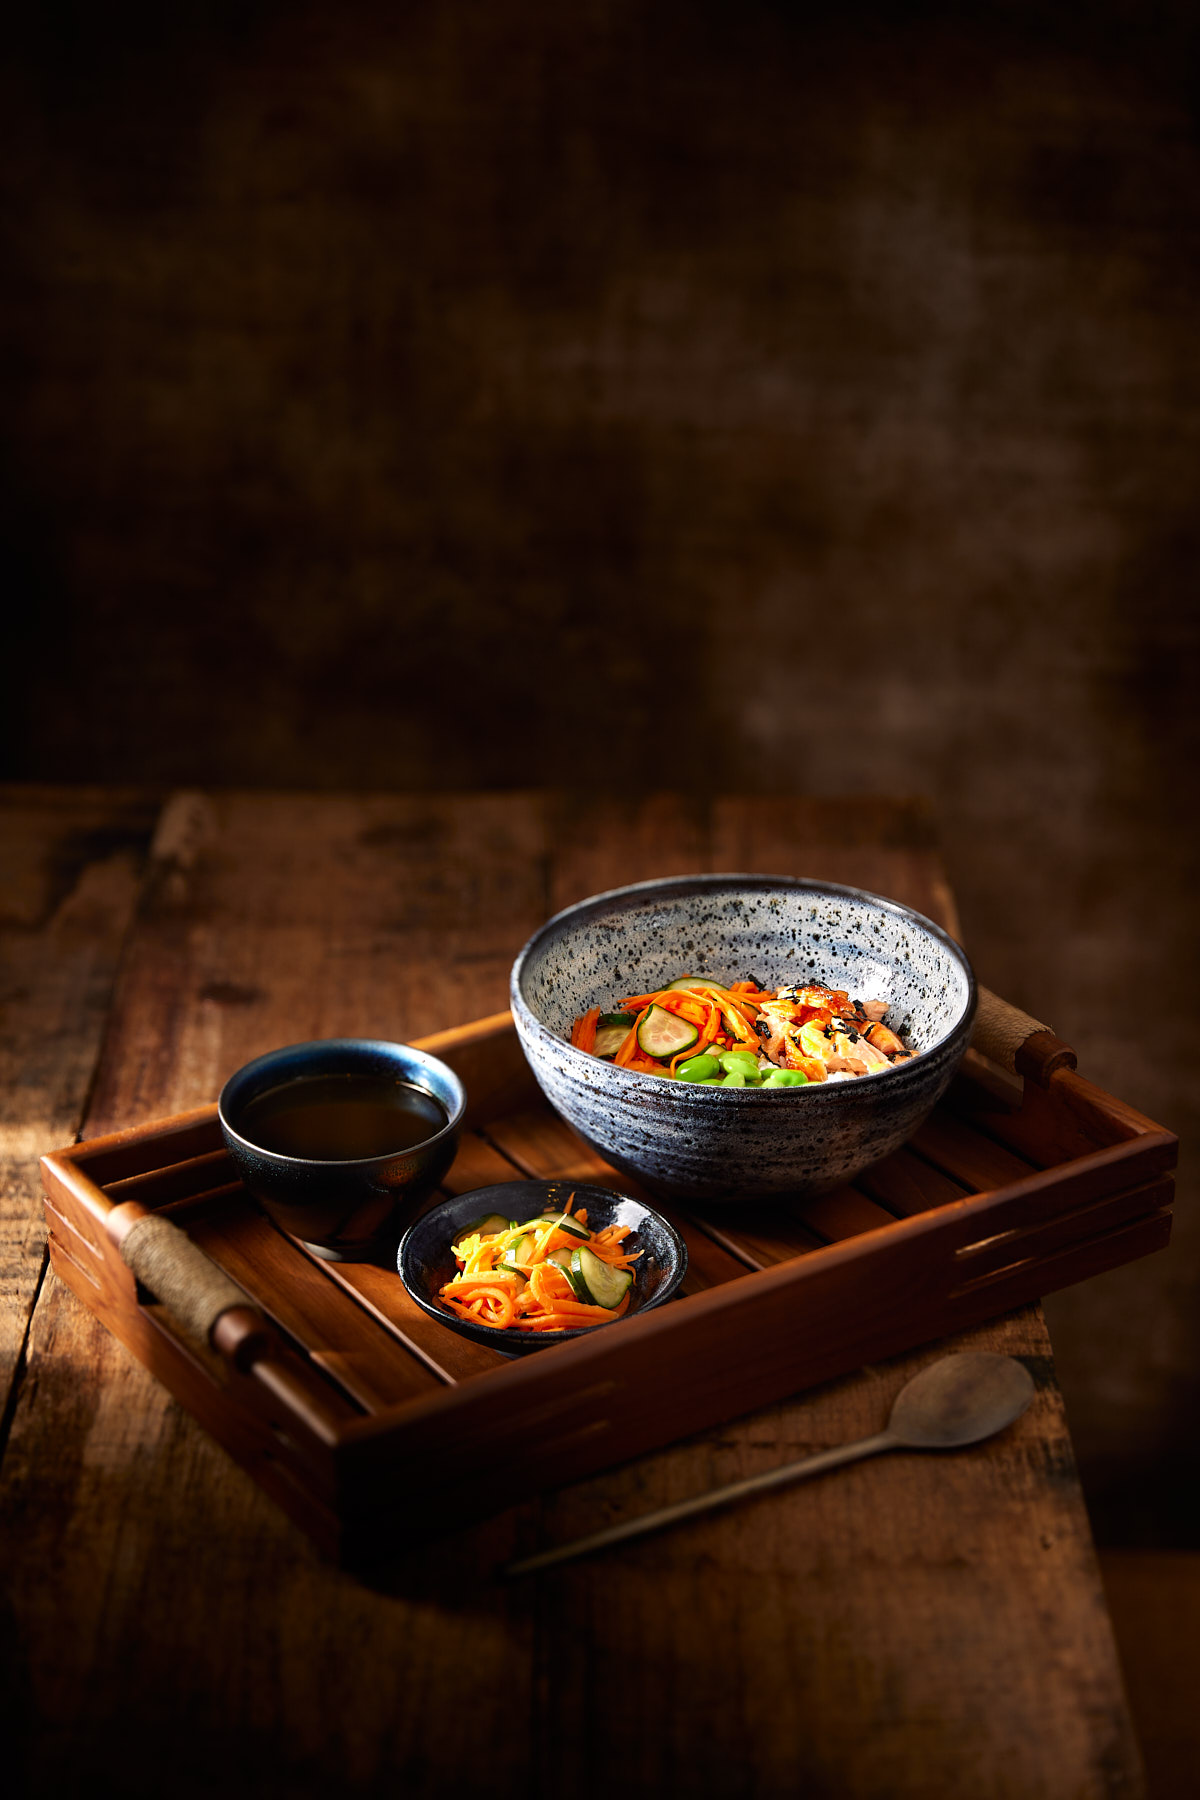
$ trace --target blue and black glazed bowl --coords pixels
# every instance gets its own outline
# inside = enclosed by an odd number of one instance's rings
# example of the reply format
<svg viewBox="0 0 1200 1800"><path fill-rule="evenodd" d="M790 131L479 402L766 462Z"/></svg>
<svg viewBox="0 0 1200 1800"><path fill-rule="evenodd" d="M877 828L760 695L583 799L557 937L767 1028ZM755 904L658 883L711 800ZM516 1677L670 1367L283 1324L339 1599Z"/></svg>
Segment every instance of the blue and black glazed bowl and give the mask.
<svg viewBox="0 0 1200 1800"><path fill-rule="evenodd" d="M640 1252L634 1264L629 1316L648 1311L674 1296L688 1269L687 1247L673 1226L644 1201L592 1184L571 1181L528 1179L499 1184L454 1197L438 1204L409 1227L399 1246L397 1266L409 1294L430 1317L460 1335L511 1357L594 1334L603 1324L546 1333L501 1332L456 1315L440 1301L440 1288L458 1272L451 1245L459 1232L484 1215L494 1211L517 1220L535 1219L569 1204L586 1208L589 1227L597 1231L615 1223L631 1227L630 1248Z"/></svg>
<svg viewBox="0 0 1200 1800"><path fill-rule="evenodd" d="M227 1149L244 1184L280 1226L326 1260L354 1260L370 1255L390 1237L394 1244L402 1223L434 1188L453 1161L466 1104L466 1090L452 1069L436 1058L409 1045L369 1039L327 1039L286 1046L256 1058L227 1079L218 1100L218 1118ZM445 1122L417 1144L394 1153L336 1160L282 1154L258 1144L243 1131L245 1110L261 1095L313 1076L368 1075L418 1087L438 1102Z"/></svg>
<svg viewBox="0 0 1200 1800"><path fill-rule="evenodd" d="M646 882L595 896L555 916L530 939L512 968L511 1001L519 1036L534 1073L549 1101L603 1157L659 1194L692 1200L732 1202L831 1189L900 1146L916 1130L947 1087L969 1043L976 1006L976 983L963 949L935 923L898 903L852 888L813 881L743 874L714 874ZM609 1011L631 993L646 992L686 974L707 975L724 984L748 976L771 988L807 977L888 1004L887 1021L918 1054L884 1072L859 1079L772 1090L699 1086L618 1067L574 1048L568 1041L573 1019L595 1004Z"/></svg>

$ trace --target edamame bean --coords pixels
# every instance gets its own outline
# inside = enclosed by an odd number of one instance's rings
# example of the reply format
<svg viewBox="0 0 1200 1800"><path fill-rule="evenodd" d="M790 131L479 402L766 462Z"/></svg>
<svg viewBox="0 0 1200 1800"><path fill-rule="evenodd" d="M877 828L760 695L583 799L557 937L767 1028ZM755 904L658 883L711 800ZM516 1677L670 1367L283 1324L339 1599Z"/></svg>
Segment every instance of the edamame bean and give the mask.
<svg viewBox="0 0 1200 1800"><path fill-rule="evenodd" d="M699 1082L719 1077L721 1073L721 1065L715 1057L702 1053L677 1066L675 1078L691 1082Z"/></svg>
<svg viewBox="0 0 1200 1800"><path fill-rule="evenodd" d="M764 1080L763 1086L769 1088L790 1087L808 1084L808 1078L802 1071L777 1069Z"/></svg>

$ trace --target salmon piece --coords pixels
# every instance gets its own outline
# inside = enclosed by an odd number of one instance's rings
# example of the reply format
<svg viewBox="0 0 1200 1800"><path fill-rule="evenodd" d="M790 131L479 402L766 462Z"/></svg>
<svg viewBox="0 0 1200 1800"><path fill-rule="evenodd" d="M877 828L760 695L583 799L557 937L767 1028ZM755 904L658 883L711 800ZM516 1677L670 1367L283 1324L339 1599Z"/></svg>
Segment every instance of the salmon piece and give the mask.
<svg viewBox="0 0 1200 1800"><path fill-rule="evenodd" d="M769 1029L766 1035L760 1033L760 1046L767 1057L781 1067L803 1070L811 1080L823 1080L834 1073L864 1076L890 1068L890 1054L907 1054L901 1041L881 1023L867 1024L867 1007L854 1008L844 991L809 985L792 990L781 989L774 1000L761 1004L759 1018ZM885 1002L870 1002L867 1006L886 1012Z"/></svg>
<svg viewBox="0 0 1200 1800"><path fill-rule="evenodd" d="M908 1055L907 1048L899 1037L887 1026L880 1021L872 1024L865 1036L868 1042L887 1058Z"/></svg>

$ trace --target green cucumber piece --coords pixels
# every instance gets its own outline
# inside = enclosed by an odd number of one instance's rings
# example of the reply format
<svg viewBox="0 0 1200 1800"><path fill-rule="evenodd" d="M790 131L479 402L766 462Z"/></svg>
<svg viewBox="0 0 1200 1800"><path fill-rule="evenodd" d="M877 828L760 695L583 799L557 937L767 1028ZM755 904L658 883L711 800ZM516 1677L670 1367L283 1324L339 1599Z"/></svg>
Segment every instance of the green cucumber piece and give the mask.
<svg viewBox="0 0 1200 1800"><path fill-rule="evenodd" d="M699 1028L688 1021L655 1005L651 1005L638 1030L638 1044L648 1056L662 1060L669 1060L696 1043L700 1035Z"/></svg>
<svg viewBox="0 0 1200 1800"><path fill-rule="evenodd" d="M598 1021L598 1028L604 1028L622 1026L627 1030L635 1023L636 1014L631 1012L615 1012L601 1015Z"/></svg>
<svg viewBox="0 0 1200 1800"><path fill-rule="evenodd" d="M594 1050L596 1056L607 1059L614 1057L628 1035L633 1022L632 1017L628 1022L612 1026L600 1025L597 1029Z"/></svg>
<svg viewBox="0 0 1200 1800"><path fill-rule="evenodd" d="M501 1259L499 1267L503 1270L515 1272L527 1277L530 1266L528 1256L533 1247L532 1233L527 1232L516 1238L507 1246Z"/></svg>
<svg viewBox="0 0 1200 1800"><path fill-rule="evenodd" d="M545 1215L536 1222L541 1228L552 1223L565 1233L587 1242L590 1236L589 1230L572 1215L560 1213Z"/></svg>
<svg viewBox="0 0 1200 1800"><path fill-rule="evenodd" d="M705 977L689 976L674 981L666 991L670 992L675 991L708 992L731 998L727 988Z"/></svg>
<svg viewBox="0 0 1200 1800"><path fill-rule="evenodd" d="M573 1251L564 1246L549 1253L545 1261L559 1267L570 1277L570 1270Z"/></svg>
<svg viewBox="0 0 1200 1800"><path fill-rule="evenodd" d="M605 1263L589 1249L582 1248L573 1252L571 1262L571 1285L581 1300L611 1310L619 1306L633 1283L631 1271L616 1269Z"/></svg>
<svg viewBox="0 0 1200 1800"><path fill-rule="evenodd" d="M455 1254L459 1254L459 1246L467 1238L473 1235L486 1236L495 1235L508 1229L511 1221L497 1213L493 1213L481 1217L461 1230L453 1241L452 1248Z"/></svg>

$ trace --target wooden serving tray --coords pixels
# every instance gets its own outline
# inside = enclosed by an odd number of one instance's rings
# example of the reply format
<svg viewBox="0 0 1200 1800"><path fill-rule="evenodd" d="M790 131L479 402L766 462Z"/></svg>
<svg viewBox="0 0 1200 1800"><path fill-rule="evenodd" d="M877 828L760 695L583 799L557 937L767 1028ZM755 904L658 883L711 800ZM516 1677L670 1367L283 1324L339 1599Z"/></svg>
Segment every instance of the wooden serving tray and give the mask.
<svg viewBox="0 0 1200 1800"><path fill-rule="evenodd" d="M1165 1246L1170 1234L1176 1137L1066 1068L1010 1083L972 1051L949 1093L909 1144L833 1194L698 1215L655 1201L686 1238L691 1265L680 1296L659 1309L515 1360L461 1338L417 1309L391 1266L319 1262L267 1220L233 1175L212 1106L64 1149L41 1160L51 1259L56 1272L327 1552L356 1565L384 1558L404 1533L446 1530L886 1356L947 1334ZM634 1187L586 1147L540 1097L507 1013L419 1041L458 1070L471 1096L462 1146L443 1188L450 1193L533 1175ZM170 1219L247 1294L201 1344L134 1277L117 1248L130 1220L147 1210Z"/></svg>

